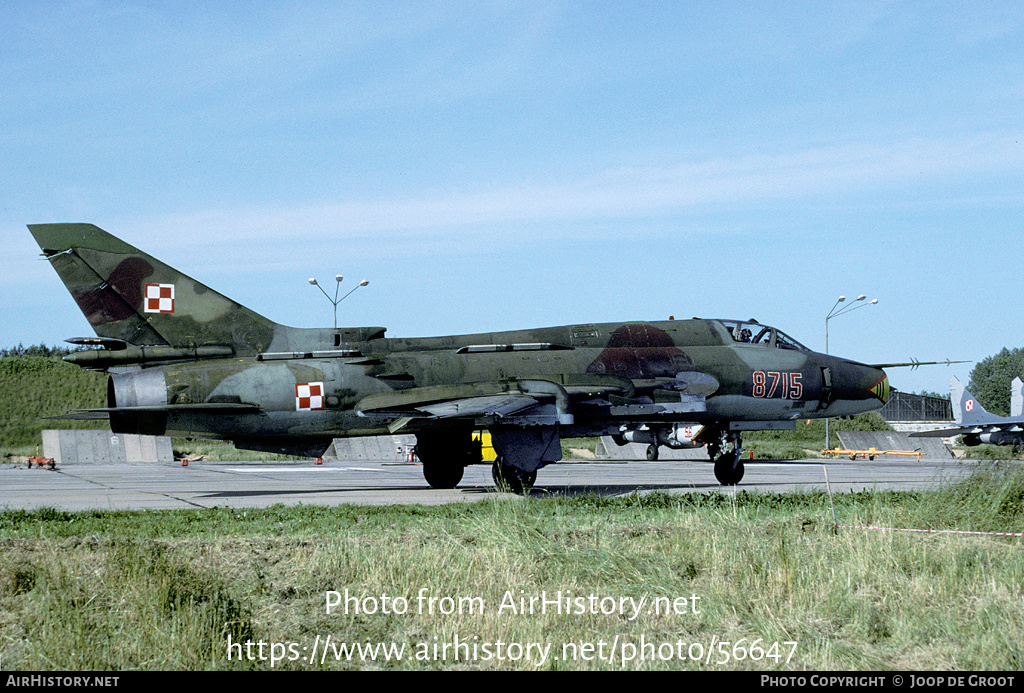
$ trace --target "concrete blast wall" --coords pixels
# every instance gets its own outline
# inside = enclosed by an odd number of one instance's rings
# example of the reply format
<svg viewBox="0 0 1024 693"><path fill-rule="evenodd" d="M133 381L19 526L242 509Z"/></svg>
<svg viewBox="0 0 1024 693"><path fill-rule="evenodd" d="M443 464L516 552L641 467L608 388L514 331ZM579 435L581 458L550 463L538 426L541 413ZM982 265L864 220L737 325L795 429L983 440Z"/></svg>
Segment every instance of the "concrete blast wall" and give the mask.
<svg viewBox="0 0 1024 693"><path fill-rule="evenodd" d="M952 451L938 438L909 438L907 433L893 432L842 431L837 433L843 448L855 450L867 450L873 447L879 450L920 451L925 458L934 459L952 458Z"/></svg>
<svg viewBox="0 0 1024 693"><path fill-rule="evenodd" d="M372 437L336 438L324 457L349 460L406 461L408 456L408 452L416 443L415 435L385 435Z"/></svg>
<svg viewBox="0 0 1024 693"><path fill-rule="evenodd" d="M54 459L58 465L95 464L104 464L134 462L169 462L174 461L170 438L163 436L149 436L122 434L114 434L107 430L59 430L49 429L42 432L43 448L43 456Z"/></svg>

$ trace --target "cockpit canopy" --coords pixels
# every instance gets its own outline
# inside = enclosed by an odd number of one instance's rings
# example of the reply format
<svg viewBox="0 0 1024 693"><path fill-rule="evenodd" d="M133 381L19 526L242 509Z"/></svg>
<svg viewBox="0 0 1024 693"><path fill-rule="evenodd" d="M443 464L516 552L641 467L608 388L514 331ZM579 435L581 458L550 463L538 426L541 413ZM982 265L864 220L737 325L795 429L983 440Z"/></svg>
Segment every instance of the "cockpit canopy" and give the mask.
<svg viewBox="0 0 1024 693"><path fill-rule="evenodd" d="M808 348L774 327L761 324L753 320L746 321L732 320L719 320L729 334L733 342L764 346L770 348L776 348L803 351L810 351Z"/></svg>

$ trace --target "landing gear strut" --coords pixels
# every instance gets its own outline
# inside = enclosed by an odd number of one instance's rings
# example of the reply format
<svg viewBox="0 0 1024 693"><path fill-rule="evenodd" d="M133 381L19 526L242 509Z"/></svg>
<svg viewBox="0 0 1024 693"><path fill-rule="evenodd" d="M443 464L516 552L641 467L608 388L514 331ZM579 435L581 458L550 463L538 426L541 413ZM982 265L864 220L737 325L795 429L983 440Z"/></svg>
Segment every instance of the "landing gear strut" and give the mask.
<svg viewBox="0 0 1024 693"><path fill-rule="evenodd" d="M490 428L492 446L496 454L496 459L492 468L492 476L497 487L501 491L523 494L529 491L535 482L538 469L562 458L559 426L495 426Z"/></svg>
<svg viewBox="0 0 1024 693"><path fill-rule="evenodd" d="M709 442L707 446L710 458L714 463L714 470L716 478L721 485L730 486L738 484L743 477L745 469L742 460L742 441L739 433L735 432L723 433L718 440ZM722 451L726 444L732 444L731 450Z"/></svg>
<svg viewBox="0 0 1024 693"><path fill-rule="evenodd" d="M520 495L527 494L536 481L537 471L527 472L505 463L500 456L494 460L492 467L492 477L498 490L502 492L508 492Z"/></svg>

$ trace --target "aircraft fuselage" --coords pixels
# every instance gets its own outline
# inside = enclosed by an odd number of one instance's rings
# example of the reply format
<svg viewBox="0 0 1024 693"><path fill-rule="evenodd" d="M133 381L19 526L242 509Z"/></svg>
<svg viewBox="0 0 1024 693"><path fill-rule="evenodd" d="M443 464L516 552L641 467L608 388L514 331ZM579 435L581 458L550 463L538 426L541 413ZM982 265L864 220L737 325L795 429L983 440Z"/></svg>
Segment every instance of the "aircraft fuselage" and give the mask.
<svg viewBox="0 0 1024 693"><path fill-rule="evenodd" d="M793 420L851 415L880 408L889 393L885 373L880 369L792 346L776 337L757 344L734 341L725 321L697 319L675 321L578 325L496 333L426 338L377 338L306 351L266 352L246 357L205 359L160 365L112 375L109 407L125 410L111 419L123 433L143 427L153 434L223 438L284 450L297 447L306 453L327 446L334 437L413 432L438 424L437 418L418 408L449 400L519 391L521 381L548 381L570 393L572 422L560 422L561 437L614 435L636 423L713 425L729 421L733 430L791 427ZM453 417L447 426L481 428L502 423L499 415L482 413L471 422ZM686 394L704 398L703 406L679 406ZM135 407L167 407L164 411L131 412ZM302 344L301 329L290 340ZM206 404L210 411L189 407Z"/></svg>
<svg viewBox="0 0 1024 693"><path fill-rule="evenodd" d="M847 416L876 409L888 399L889 385L882 369L814 352L775 328L751 321L701 319L576 325L504 332L425 338L386 338L384 327L300 329L275 323L91 224L30 224L30 230L97 335L69 341L98 348L73 354L67 359L89 369L110 370L107 407L81 415L108 416L113 432L227 439L239 447L321 457L336 437L414 433L428 483L438 488L458 484L465 466L481 460L472 431L487 428L498 456L494 476L519 490L532 483L536 470L561 458L560 438L610 434L616 441L673 447L706 446L722 484L736 484L742 476L740 431L792 428L796 419Z"/></svg>

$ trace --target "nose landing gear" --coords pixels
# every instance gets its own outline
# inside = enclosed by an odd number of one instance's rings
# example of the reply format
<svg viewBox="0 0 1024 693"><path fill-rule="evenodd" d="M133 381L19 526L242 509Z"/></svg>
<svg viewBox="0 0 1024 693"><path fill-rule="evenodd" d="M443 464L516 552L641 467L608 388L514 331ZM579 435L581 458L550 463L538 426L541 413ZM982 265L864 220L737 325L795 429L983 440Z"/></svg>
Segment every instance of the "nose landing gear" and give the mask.
<svg viewBox="0 0 1024 693"><path fill-rule="evenodd" d="M718 438L707 444L709 456L714 463L714 474L721 485L732 486L738 484L744 475L745 469L742 460L742 441L739 432L722 432ZM731 449L723 450L727 444L731 444Z"/></svg>

